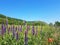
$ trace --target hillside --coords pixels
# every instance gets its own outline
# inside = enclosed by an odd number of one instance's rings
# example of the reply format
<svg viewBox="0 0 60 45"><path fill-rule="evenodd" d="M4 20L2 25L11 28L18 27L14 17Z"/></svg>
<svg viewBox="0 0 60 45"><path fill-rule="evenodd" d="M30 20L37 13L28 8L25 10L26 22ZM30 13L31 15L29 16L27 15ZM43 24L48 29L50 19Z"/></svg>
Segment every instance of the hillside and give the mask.
<svg viewBox="0 0 60 45"><path fill-rule="evenodd" d="M8 17L2 14L0 14L0 23L2 23L3 19L5 24L6 18L7 17L9 25L10 24L19 24L17 23L22 24L23 22L23 20L14 18Z"/></svg>
<svg viewBox="0 0 60 45"><path fill-rule="evenodd" d="M24 20L20 19L13 18L5 16L6 15L0 14L0 25L4 19L4 24L6 21L6 17L7 17L9 25L10 24L17 24L15 25L20 24L24 24ZM48 24L42 21L26 21L27 24L30 25L34 24L35 25L46 25Z"/></svg>

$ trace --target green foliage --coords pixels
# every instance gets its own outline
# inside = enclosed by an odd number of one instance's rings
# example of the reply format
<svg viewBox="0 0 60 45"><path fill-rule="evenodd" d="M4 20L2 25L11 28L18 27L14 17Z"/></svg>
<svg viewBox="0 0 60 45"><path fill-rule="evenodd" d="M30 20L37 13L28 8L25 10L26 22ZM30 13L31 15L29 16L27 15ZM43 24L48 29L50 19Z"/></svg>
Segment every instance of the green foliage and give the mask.
<svg viewBox="0 0 60 45"><path fill-rule="evenodd" d="M54 25L56 26L60 26L60 22L58 21L56 21Z"/></svg>

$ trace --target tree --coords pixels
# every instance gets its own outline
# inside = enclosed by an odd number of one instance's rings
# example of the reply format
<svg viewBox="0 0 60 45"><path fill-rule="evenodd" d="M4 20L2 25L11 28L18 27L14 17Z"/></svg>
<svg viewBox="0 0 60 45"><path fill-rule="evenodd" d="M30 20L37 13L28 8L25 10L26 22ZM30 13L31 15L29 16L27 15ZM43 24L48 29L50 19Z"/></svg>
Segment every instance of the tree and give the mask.
<svg viewBox="0 0 60 45"><path fill-rule="evenodd" d="M60 26L60 22L58 21L56 21L54 25L55 26L59 27Z"/></svg>
<svg viewBox="0 0 60 45"><path fill-rule="evenodd" d="M53 26L53 24L51 23L49 23L49 26Z"/></svg>

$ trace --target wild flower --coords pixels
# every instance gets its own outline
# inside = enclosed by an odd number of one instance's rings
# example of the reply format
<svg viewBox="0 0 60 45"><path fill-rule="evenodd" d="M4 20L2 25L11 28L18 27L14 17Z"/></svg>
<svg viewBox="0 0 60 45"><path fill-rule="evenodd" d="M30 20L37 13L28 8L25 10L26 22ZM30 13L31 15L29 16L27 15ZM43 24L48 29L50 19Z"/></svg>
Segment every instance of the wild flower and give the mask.
<svg viewBox="0 0 60 45"><path fill-rule="evenodd" d="M2 33L2 37L3 39L4 29L4 23L3 21L1 27L2 30L1 35Z"/></svg>
<svg viewBox="0 0 60 45"><path fill-rule="evenodd" d="M13 25L13 30L12 31L13 35L13 39L15 36L15 30Z"/></svg>
<svg viewBox="0 0 60 45"><path fill-rule="evenodd" d="M14 39L15 35L15 32L13 30L13 35L12 35Z"/></svg>
<svg viewBox="0 0 60 45"><path fill-rule="evenodd" d="M20 27L20 32L22 32L22 24Z"/></svg>
<svg viewBox="0 0 60 45"><path fill-rule="evenodd" d="M23 45L28 45L28 36L27 38L28 31L26 29L25 34L25 42L24 40L25 44Z"/></svg>
<svg viewBox="0 0 60 45"><path fill-rule="evenodd" d="M6 27L4 25L4 33L6 33Z"/></svg>
<svg viewBox="0 0 60 45"><path fill-rule="evenodd" d="M18 32L16 32L16 40L18 40L19 34L18 36Z"/></svg>
<svg viewBox="0 0 60 45"><path fill-rule="evenodd" d="M34 36L35 33L34 24L32 27L32 33Z"/></svg>

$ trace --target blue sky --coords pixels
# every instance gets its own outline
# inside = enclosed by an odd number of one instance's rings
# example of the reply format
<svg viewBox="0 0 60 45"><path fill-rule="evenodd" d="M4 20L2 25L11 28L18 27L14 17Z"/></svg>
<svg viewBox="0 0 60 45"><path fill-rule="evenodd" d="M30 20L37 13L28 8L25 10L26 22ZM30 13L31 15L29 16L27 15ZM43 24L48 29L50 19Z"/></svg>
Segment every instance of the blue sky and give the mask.
<svg viewBox="0 0 60 45"><path fill-rule="evenodd" d="M36 21L34 20L39 21L37 20L42 21L49 23L51 22L54 23L56 21L60 21L60 0L0 0L0 14L3 14L10 17L21 19L29 21Z"/></svg>

